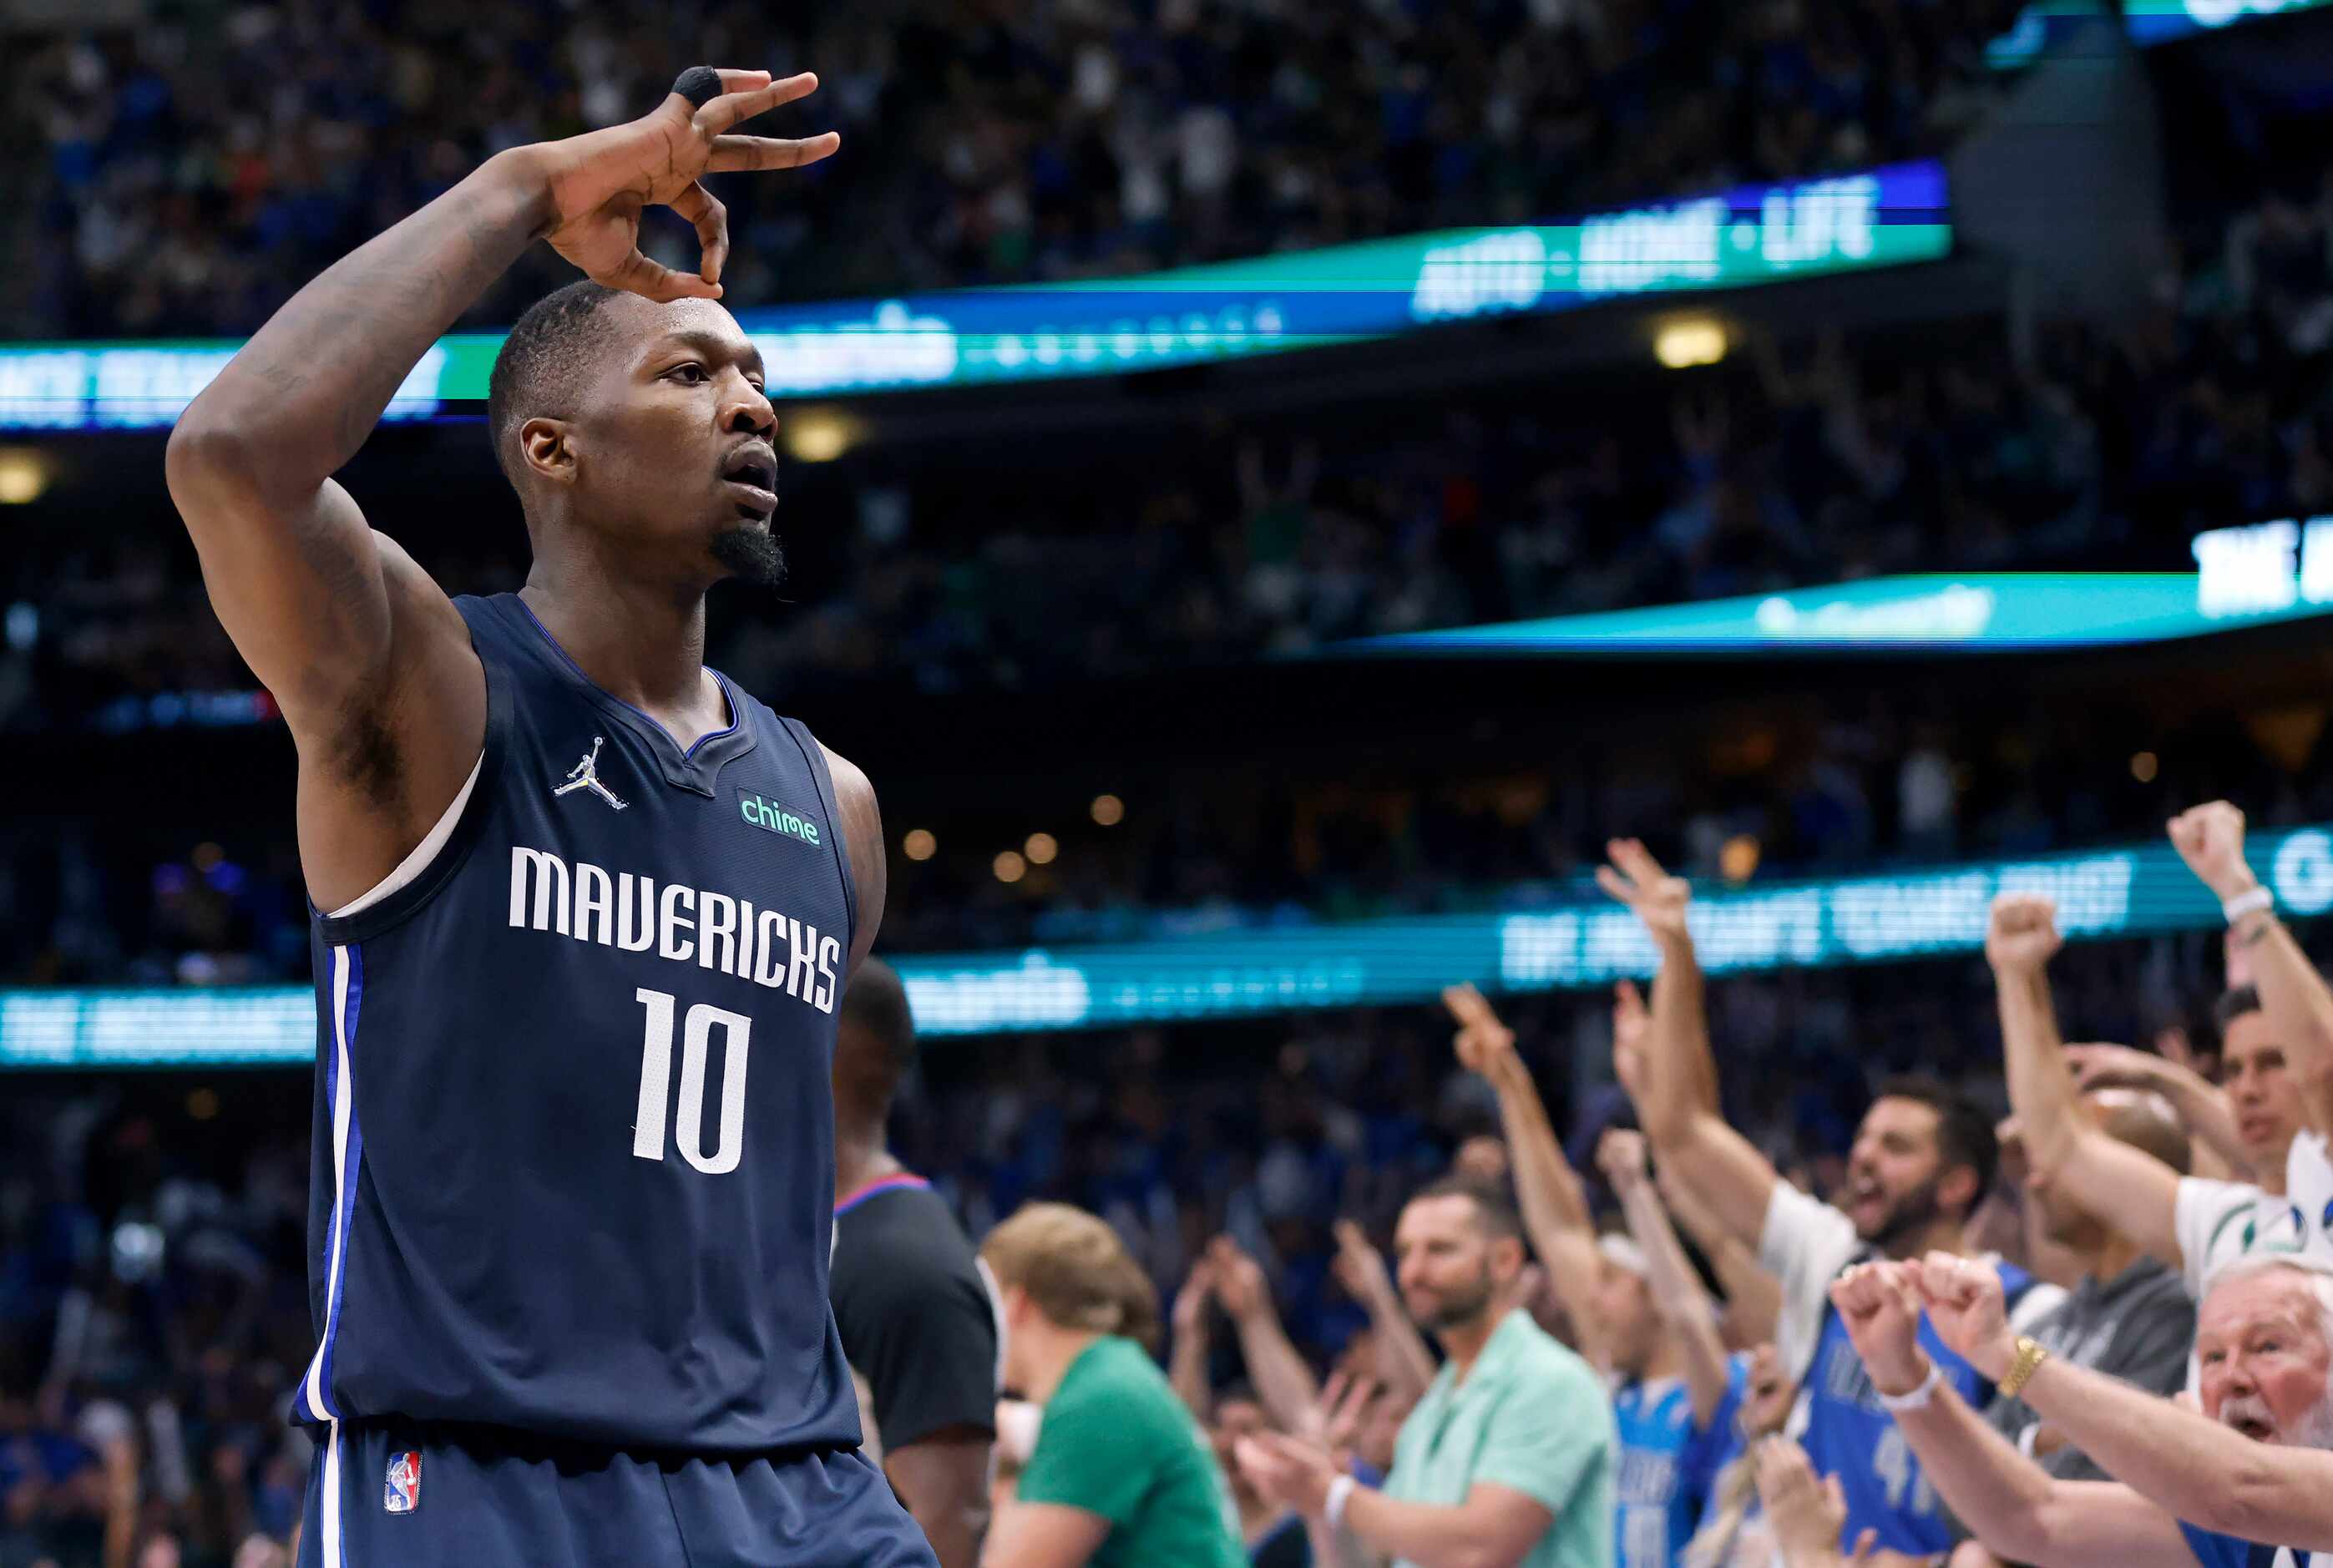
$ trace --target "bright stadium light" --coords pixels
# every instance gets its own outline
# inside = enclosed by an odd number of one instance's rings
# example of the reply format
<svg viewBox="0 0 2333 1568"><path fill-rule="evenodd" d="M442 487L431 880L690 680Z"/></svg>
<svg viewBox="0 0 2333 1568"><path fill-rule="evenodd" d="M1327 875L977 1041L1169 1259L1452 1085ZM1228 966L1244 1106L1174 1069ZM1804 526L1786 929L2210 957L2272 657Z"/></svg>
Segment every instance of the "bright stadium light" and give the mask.
<svg viewBox="0 0 2333 1568"><path fill-rule="evenodd" d="M994 858L992 868L996 880L1006 884L1015 883L1022 880L1027 870L1027 863L1022 854L1010 849L998 853Z"/></svg>
<svg viewBox="0 0 2333 1568"><path fill-rule="evenodd" d="M1023 846L1023 852L1029 863L1041 866L1051 863L1058 852L1058 842L1052 835L1041 832L1030 834Z"/></svg>
<svg viewBox="0 0 2333 1568"><path fill-rule="evenodd" d="M1122 820L1124 813L1124 804L1115 794L1105 794L1096 797L1090 807L1090 815L1097 824L1106 826L1115 825Z"/></svg>
<svg viewBox="0 0 2333 1568"><path fill-rule="evenodd" d="M859 433L855 422L840 411L828 408L815 407L791 413L782 422L782 432L789 455L804 463L825 463L840 458L855 444Z"/></svg>
<svg viewBox="0 0 2333 1568"><path fill-rule="evenodd" d="M902 841L902 851L910 861L922 861L930 860L936 851L936 837L928 830L917 828L907 832Z"/></svg>
<svg viewBox="0 0 2333 1568"><path fill-rule="evenodd" d="M1671 321L1658 328L1654 345L1656 357L1663 366L1675 370L1714 364L1723 360L1729 347L1724 328L1716 319L1705 316L1692 316Z"/></svg>
<svg viewBox="0 0 2333 1568"><path fill-rule="evenodd" d="M0 505L25 505L35 501L47 488L52 476L50 464L41 453L28 448L0 448Z"/></svg>

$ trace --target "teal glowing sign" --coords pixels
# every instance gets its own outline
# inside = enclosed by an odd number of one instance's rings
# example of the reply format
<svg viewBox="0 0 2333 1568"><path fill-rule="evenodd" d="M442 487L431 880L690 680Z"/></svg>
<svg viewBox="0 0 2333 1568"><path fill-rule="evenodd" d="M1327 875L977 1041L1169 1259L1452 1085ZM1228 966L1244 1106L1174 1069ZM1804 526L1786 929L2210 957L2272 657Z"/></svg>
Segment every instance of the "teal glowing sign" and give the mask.
<svg viewBox="0 0 2333 1568"><path fill-rule="evenodd" d="M2333 612L2333 516L2274 522L2210 531L2193 540L2196 572L1990 573L1902 576L1776 593L1378 637L1337 646L1332 655L1652 656L1770 652L1986 652L2151 642Z"/></svg>
<svg viewBox="0 0 2333 1568"><path fill-rule="evenodd" d="M1455 980L1512 992L1589 987L1653 973L1656 954L1633 915L1598 894L1530 909L1234 931L1214 937L898 958L920 1031L932 1038L1104 1027L1353 1005L1427 1002ZM2040 891L2056 899L2064 932L2077 941L2213 927L2223 919L2218 903L2160 842L2080 853L1701 892L1691 915L1704 966L1713 974L1914 959L1981 949L1990 899L2002 891ZM312 991L289 986L237 990L0 990L0 1067L110 1068L307 1063L315 1052ZM2333 825L2255 835L2250 851L2285 910L2301 918L2333 909Z"/></svg>
<svg viewBox="0 0 2333 1568"><path fill-rule="evenodd" d="M741 311L737 317L763 351L772 396L792 398L1115 374L1379 339L1452 321L1560 311L1619 296L1709 291L1943 257L1952 244L1944 168L1926 161L1660 204L1559 224L1435 232L1128 277ZM0 430L166 427L235 353L235 341L45 343L0 348ZM499 334L449 335L432 347L399 388L388 418L429 418L451 404L483 402Z"/></svg>

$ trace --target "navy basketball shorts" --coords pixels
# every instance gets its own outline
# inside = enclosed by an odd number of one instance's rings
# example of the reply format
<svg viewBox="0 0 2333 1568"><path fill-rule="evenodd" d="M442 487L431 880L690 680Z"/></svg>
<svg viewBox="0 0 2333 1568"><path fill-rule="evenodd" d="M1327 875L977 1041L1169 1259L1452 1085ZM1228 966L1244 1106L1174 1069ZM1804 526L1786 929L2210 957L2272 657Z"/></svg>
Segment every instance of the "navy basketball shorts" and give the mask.
<svg viewBox="0 0 2333 1568"><path fill-rule="evenodd" d="M654 1458L465 1429L458 1438L389 1424L341 1424L322 1433L305 1502L297 1568L937 1568L930 1548L878 1468L856 1450L810 1451L753 1459Z"/></svg>

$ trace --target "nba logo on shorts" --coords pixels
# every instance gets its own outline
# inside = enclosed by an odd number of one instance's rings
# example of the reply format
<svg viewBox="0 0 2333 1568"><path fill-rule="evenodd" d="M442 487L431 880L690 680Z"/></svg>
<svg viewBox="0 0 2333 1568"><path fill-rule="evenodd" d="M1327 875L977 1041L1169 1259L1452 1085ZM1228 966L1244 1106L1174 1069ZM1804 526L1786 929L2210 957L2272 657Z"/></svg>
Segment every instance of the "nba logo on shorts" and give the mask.
<svg viewBox="0 0 2333 1568"><path fill-rule="evenodd" d="M384 1498L385 1511L392 1515L410 1514L418 1507L418 1489L419 1455L418 1451L403 1451L392 1455L388 1461Z"/></svg>

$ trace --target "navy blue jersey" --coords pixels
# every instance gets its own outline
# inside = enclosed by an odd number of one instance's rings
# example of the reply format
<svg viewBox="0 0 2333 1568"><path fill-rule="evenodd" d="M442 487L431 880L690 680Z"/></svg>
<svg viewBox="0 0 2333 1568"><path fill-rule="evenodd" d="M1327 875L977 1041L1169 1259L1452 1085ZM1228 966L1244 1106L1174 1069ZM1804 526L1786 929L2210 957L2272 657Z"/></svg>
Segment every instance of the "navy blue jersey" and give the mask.
<svg viewBox="0 0 2333 1568"><path fill-rule="evenodd" d="M310 1246L317 1351L294 1399L296 1419L478 1422L616 1447L719 1455L859 1443L857 1401L827 1298L833 1159L829 1066L857 909L830 777L814 739L723 679L734 723L684 751L656 722L590 683L515 595L456 600L485 671L488 712L483 757L449 836L410 880L368 907L312 924L320 1023Z"/></svg>

